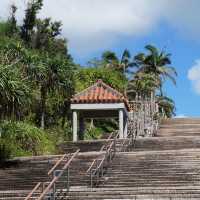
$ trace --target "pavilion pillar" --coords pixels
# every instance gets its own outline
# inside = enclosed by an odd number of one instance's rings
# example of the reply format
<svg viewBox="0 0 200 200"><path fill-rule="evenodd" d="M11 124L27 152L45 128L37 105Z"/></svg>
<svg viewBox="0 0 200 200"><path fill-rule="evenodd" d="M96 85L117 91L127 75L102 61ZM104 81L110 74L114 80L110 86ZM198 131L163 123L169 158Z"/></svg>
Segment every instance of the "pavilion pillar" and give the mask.
<svg viewBox="0 0 200 200"><path fill-rule="evenodd" d="M124 117L123 109L120 109L119 112L119 138L122 139L124 138L124 124L123 126L124 122L123 115Z"/></svg>
<svg viewBox="0 0 200 200"><path fill-rule="evenodd" d="M127 138L128 130L128 117L125 118L124 131L124 138Z"/></svg>
<svg viewBox="0 0 200 200"><path fill-rule="evenodd" d="M73 142L77 142L78 136L77 137L78 127L78 122L77 111L73 111Z"/></svg>

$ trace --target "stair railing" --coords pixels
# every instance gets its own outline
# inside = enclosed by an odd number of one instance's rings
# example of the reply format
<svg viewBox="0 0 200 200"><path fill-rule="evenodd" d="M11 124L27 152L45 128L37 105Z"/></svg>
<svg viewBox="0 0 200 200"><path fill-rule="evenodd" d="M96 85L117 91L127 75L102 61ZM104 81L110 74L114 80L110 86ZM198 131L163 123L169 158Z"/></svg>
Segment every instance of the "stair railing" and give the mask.
<svg viewBox="0 0 200 200"><path fill-rule="evenodd" d="M68 155L66 154L64 154L55 164L48 172L48 173L46 174L51 175L53 172L58 166Z"/></svg>
<svg viewBox="0 0 200 200"><path fill-rule="evenodd" d="M40 182L38 182L33 189L27 196L25 199L25 200L29 200L32 196L40 187L42 183Z"/></svg>
<svg viewBox="0 0 200 200"><path fill-rule="evenodd" d="M40 200L44 199L47 197L53 199L51 200L55 200L56 198L57 191L56 188L56 183L62 176L64 172L67 172L67 184L66 188L68 193L70 188L69 181L69 179L70 175L69 170L71 163L73 160L78 154L80 150L79 148L77 151L73 153L71 157L68 159L67 160L66 164L59 170L56 169L61 162L63 161L67 154L63 155L55 164L49 171L48 174L49 175L53 174L52 180L49 182L39 182L27 196L25 199L26 200L32 199L35 192L38 191L39 193L39 197L34 197L35 199Z"/></svg>
<svg viewBox="0 0 200 200"><path fill-rule="evenodd" d="M116 139L114 139L109 146L109 147L106 151L102 159L97 159L92 163L92 167L90 169L90 184L91 188L99 183L100 179L104 174L106 170L111 163L115 155L116 151Z"/></svg>
<svg viewBox="0 0 200 200"><path fill-rule="evenodd" d="M115 130L114 132L112 132L106 140L106 144L104 144L101 148L99 152L103 152L105 148L106 151L107 150L109 145L111 144L108 143L113 136L116 132ZM92 166L97 166L99 161L99 159L94 159L90 166L86 172L87 173L91 172L89 171L94 167ZM117 130L117 135L113 138L116 139L119 137L119 133Z"/></svg>
<svg viewBox="0 0 200 200"><path fill-rule="evenodd" d="M111 132L109 136L106 140L107 141L109 141L113 136L115 132ZM106 144L105 144L101 147L100 152L103 151L106 146Z"/></svg>
<svg viewBox="0 0 200 200"><path fill-rule="evenodd" d="M125 151L129 150L129 147L134 147L135 146L136 136L137 136L136 133L136 129L134 129L134 130L129 132L126 139L125 138L123 142L120 150L121 152L125 152Z"/></svg>

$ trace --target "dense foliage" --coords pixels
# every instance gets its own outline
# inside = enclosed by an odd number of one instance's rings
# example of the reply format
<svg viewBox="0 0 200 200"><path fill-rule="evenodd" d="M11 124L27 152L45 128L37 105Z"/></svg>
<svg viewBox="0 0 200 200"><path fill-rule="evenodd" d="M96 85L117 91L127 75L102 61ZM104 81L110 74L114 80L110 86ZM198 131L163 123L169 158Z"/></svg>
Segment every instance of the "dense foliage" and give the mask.
<svg viewBox="0 0 200 200"><path fill-rule="evenodd" d="M45 153L49 153L53 151L54 151L53 146L49 137L50 137L46 132L41 129L40 129L35 126L28 123L20 122L4 121L2 122L1 123L1 139L3 142L3 144L10 144L5 147L9 148L10 154L10 156L34 155L39 155Z"/></svg>
<svg viewBox="0 0 200 200"><path fill-rule="evenodd" d="M167 77L175 83L176 72L173 67L168 67L171 63L170 54L160 51L156 47L149 45L146 46L147 53L140 53L134 57L126 48L119 58L113 51L105 51L99 59L94 59L89 62L90 67L84 67L79 65L74 62L68 50L67 40L61 36L62 27L62 23L58 21L53 21L49 17L42 19L38 18L38 14L43 6L43 0L33 0L28 2L22 25L18 24L15 15L17 11L17 5L12 5L10 15L7 21L0 23L0 160L11 156L28 155L36 155L44 153L51 153L55 151L55 145L60 142L71 139L71 115L69 107L71 98L74 93L86 88L100 79L121 92L130 99L134 99L137 93L148 96L152 92L158 95L159 109L161 116L173 117L175 108L174 103L170 98L163 96L162 87ZM98 138L102 136L102 132L107 132L111 131L117 127L115 120L106 120L100 121L92 120L87 123L86 138Z"/></svg>

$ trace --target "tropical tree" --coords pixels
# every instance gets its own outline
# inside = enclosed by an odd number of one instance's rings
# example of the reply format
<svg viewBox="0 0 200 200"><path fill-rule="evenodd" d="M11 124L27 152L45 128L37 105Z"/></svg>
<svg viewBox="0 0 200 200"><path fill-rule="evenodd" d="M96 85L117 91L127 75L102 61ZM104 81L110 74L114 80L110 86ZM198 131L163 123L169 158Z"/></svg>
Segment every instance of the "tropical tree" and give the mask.
<svg viewBox="0 0 200 200"><path fill-rule="evenodd" d="M161 116L162 117L170 118L175 115L175 105L174 101L170 98L166 96L159 95L158 97L157 95L157 101L159 108L159 113Z"/></svg>
<svg viewBox="0 0 200 200"><path fill-rule="evenodd" d="M19 75L19 73L15 70L11 69L7 66L0 65L0 104L1 116L5 118L9 117L10 119L10 116L13 120L17 114L19 118L19 114L20 108L26 101L27 96L28 98L28 89L24 83L24 82L20 80Z"/></svg>
<svg viewBox="0 0 200 200"><path fill-rule="evenodd" d="M150 96L152 92L155 93L155 91L159 86L160 88L160 79L152 73L147 74L145 73L140 72L135 74L133 79L129 80L127 90L127 94L130 100L132 99L133 100L138 95L142 97L150 97Z"/></svg>
<svg viewBox="0 0 200 200"><path fill-rule="evenodd" d="M101 79L107 84L121 92L125 91L124 90L124 85L127 85L127 79L118 71L113 70L109 68L105 68L99 67L100 68L95 68L89 67L91 68L79 68L76 72L76 91L80 91L90 86L95 83L98 79Z"/></svg>
<svg viewBox="0 0 200 200"><path fill-rule="evenodd" d="M68 95L68 100L72 95L74 90L73 89L73 68L69 65L69 61L64 57L60 55L57 55L57 57L52 58L47 54L43 55L41 59L41 54L38 60L38 55L32 57L34 58L30 59L27 60L31 60L31 62L27 67L27 75L30 81L34 81L36 85L40 88L40 114L41 112L40 119L40 124L41 128L45 128L45 120L46 104L48 96L48 94L57 92L61 95L62 94L66 97L65 93L69 94Z"/></svg>
<svg viewBox="0 0 200 200"><path fill-rule="evenodd" d="M122 54L121 58L118 58L116 54L114 52L110 51L105 51L102 55L102 63L100 63L106 67L117 70L124 74L125 75L129 72L129 68L133 67L134 65L134 64L131 60L131 55L129 51L130 50L125 49Z"/></svg>
<svg viewBox="0 0 200 200"><path fill-rule="evenodd" d="M25 17L23 21L23 23L21 27L21 38L27 43L29 43L31 40L31 36L33 32L34 26L36 25L37 15L37 14L42 7L43 5L43 0L30 0L32 1L28 1L27 8L25 12Z"/></svg>
<svg viewBox="0 0 200 200"><path fill-rule="evenodd" d="M18 29L17 26L17 22L15 14L16 15L17 8L15 4L12 4L10 8L11 12L10 10L10 15L7 22L8 22L8 28L7 33L10 37L11 36L17 33Z"/></svg>
<svg viewBox="0 0 200 200"><path fill-rule="evenodd" d="M177 73L174 67L169 66L171 63L170 57L171 55L162 51L160 51L155 47L151 45L148 45L144 48L149 52L147 53L140 53L135 56L134 59L135 60L134 65L138 67L138 72L141 73L145 73L147 74L152 73L158 77L160 78L160 83L161 81L160 88L162 92L162 86L163 82L167 79L170 79L175 85L176 83L175 77L177 76Z"/></svg>
<svg viewBox="0 0 200 200"><path fill-rule="evenodd" d="M21 71L19 67L22 58L20 52L20 47L16 46L12 43L8 43L6 46L2 45L0 45L0 104L1 116L4 117L19 118L23 111L22 107L26 105L29 101L30 93L28 85L27 80L22 77L21 75Z"/></svg>

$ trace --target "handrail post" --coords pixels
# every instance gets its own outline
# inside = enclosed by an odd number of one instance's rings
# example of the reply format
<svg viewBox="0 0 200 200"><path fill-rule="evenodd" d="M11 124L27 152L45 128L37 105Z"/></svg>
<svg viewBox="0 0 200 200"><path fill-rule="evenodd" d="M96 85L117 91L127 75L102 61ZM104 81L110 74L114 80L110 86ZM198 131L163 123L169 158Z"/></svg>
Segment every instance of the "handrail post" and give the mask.
<svg viewBox="0 0 200 200"><path fill-rule="evenodd" d="M91 189L93 186L93 180L92 171L94 170L90 170L90 183Z"/></svg>
<svg viewBox="0 0 200 200"><path fill-rule="evenodd" d="M97 158L96 163L96 167L97 169L98 165L99 160Z"/></svg>
<svg viewBox="0 0 200 200"><path fill-rule="evenodd" d="M44 198L46 195L52 188L54 184L55 183L57 182L59 178L63 175L64 171L68 168L71 163L76 155L79 153L80 149L78 149L71 157L67 162L62 168L60 171L60 173L56 176L55 176L44 190L40 196L39 195L38 200L40 200L44 199Z"/></svg>
<svg viewBox="0 0 200 200"><path fill-rule="evenodd" d="M97 172L97 183L99 183L99 177L100 173L99 175L99 169Z"/></svg>
<svg viewBox="0 0 200 200"><path fill-rule="evenodd" d="M69 166L67 169L67 192L69 192Z"/></svg>
<svg viewBox="0 0 200 200"><path fill-rule="evenodd" d="M104 169L102 164L101 169L101 175L102 177L104 173Z"/></svg>
<svg viewBox="0 0 200 200"><path fill-rule="evenodd" d="M57 199L56 198L56 183L54 183L53 186L53 200Z"/></svg>
<svg viewBox="0 0 200 200"><path fill-rule="evenodd" d="M116 137L114 140L114 157L116 153Z"/></svg>

